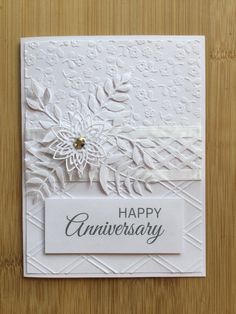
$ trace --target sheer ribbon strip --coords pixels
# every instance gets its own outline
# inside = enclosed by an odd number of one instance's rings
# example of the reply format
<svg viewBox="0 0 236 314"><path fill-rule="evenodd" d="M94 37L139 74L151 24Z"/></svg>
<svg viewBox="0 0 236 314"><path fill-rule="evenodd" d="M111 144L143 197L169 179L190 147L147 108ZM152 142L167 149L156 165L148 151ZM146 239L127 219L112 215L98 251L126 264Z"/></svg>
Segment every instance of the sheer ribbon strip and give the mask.
<svg viewBox="0 0 236 314"><path fill-rule="evenodd" d="M145 177L151 176L155 181L170 180L201 180L202 156L202 146L201 127L173 127L152 127L138 127L132 131L127 133L122 133L121 127L117 127L112 130L112 134L115 136L118 134L124 134L134 144L137 140L141 144L143 139L149 139L155 143L155 148L147 148L152 150L152 156L155 155L154 170L148 167L137 169L136 174L145 172ZM41 129L27 129L25 133L26 135L25 141L35 141L40 142L48 131L45 130ZM79 181L89 181L88 175L86 171ZM109 180L114 182L114 172L109 173ZM98 180L98 176L95 176L94 181ZM72 181L78 181L78 178L74 180L72 175ZM56 160L52 159L52 162L57 162Z"/></svg>

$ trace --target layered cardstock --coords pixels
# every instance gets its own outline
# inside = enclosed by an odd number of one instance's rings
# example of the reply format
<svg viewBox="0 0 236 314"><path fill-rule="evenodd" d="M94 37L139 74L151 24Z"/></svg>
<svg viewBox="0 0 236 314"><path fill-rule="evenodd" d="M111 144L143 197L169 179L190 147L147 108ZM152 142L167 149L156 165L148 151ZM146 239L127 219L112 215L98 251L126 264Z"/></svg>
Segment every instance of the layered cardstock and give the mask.
<svg viewBox="0 0 236 314"><path fill-rule="evenodd" d="M162 277L205 276L205 61L204 36L88 36L84 37L57 37L23 38L21 44L23 198L24 275L29 277Z"/></svg>

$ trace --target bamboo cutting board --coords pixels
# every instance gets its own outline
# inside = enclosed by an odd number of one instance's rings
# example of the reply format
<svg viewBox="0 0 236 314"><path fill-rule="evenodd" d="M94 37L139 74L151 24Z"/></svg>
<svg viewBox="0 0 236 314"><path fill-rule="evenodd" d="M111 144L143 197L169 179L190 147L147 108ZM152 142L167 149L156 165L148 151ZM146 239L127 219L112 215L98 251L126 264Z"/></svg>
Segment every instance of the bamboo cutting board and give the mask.
<svg viewBox="0 0 236 314"><path fill-rule="evenodd" d="M235 313L236 286L235 265L236 257L235 250L236 242L235 238L236 164L236 58L236 0L76 0L0 0L0 57L1 151L0 172L1 176L0 223L1 234L0 245L0 276L1 280L0 313L94 313L98 314L115 313L141 314L172 313L212 313L227 314ZM206 35L207 95L207 251L207 278L147 279L84 279L78 280L70 279L52 280L23 278L22 267L21 189L21 138L20 115L20 74L19 37L34 36L79 35L112 35L140 34L185 35Z"/></svg>

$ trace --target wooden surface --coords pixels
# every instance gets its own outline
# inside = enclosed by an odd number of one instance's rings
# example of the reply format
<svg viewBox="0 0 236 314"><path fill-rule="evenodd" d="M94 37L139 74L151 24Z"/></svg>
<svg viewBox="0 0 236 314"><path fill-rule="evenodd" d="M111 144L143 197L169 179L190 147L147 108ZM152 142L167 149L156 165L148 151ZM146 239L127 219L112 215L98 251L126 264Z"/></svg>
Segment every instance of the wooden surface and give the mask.
<svg viewBox="0 0 236 314"><path fill-rule="evenodd" d="M235 313L236 287L235 221L236 205L236 0L230 0L11 0L0 0L0 99L1 155L0 168L1 182L0 205L0 272L1 284L0 288L1 298L0 313L46 313L80 313L84 314L91 313L165 314L172 313L178 314L211 313L227 314ZM22 36L79 35L93 35L96 34L197 34L206 35L207 51L207 206L207 278L185 279L94 279L90 280L70 279L59 280L23 279L22 274L21 186L21 147L20 109L19 40Z"/></svg>

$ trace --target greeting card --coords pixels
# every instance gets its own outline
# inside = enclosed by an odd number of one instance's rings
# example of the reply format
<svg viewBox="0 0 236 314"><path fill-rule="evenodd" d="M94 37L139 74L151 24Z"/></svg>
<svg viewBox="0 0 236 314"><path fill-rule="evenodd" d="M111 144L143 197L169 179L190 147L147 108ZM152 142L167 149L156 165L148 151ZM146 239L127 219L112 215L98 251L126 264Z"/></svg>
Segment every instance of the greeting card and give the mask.
<svg viewBox="0 0 236 314"><path fill-rule="evenodd" d="M29 277L172 277L205 276L205 177L204 173L205 155L205 122L204 38L200 36L90 36L84 37L58 37L24 38L21 43L22 85L23 208L24 274Z"/></svg>

